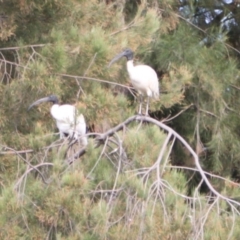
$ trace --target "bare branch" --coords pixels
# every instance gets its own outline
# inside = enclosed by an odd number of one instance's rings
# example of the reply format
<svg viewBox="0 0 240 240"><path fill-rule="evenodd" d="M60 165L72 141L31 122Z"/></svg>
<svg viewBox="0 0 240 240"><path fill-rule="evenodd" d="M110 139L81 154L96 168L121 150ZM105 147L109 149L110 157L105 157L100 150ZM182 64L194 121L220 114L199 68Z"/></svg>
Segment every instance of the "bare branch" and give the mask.
<svg viewBox="0 0 240 240"><path fill-rule="evenodd" d="M167 118L160 121L163 123L168 122L174 119L180 115L194 105L195 104L191 104L187 106L182 110L172 117L171 118Z"/></svg>
<svg viewBox="0 0 240 240"><path fill-rule="evenodd" d="M205 174L211 177L220 179L226 182L228 182L234 186L239 187L240 187L240 184L236 182L232 181L228 179L215 174L204 171L203 170L204 174ZM182 166L167 166L167 168L178 169L188 170L192 171L199 172L199 170L195 168L186 167Z"/></svg>
<svg viewBox="0 0 240 240"><path fill-rule="evenodd" d="M199 111L214 117L219 119L219 117L211 112L201 109L199 109Z"/></svg>
<svg viewBox="0 0 240 240"><path fill-rule="evenodd" d="M47 184L48 184L45 179L43 175L38 169L38 168L34 166L20 155L20 153L15 151L15 150L9 147L3 146L4 148L9 149L13 152L15 152L16 155L20 157L20 159L26 163L27 163L28 166L32 168L31 169L30 171L34 170L33 169L37 171L41 177L44 183Z"/></svg>
<svg viewBox="0 0 240 240"><path fill-rule="evenodd" d="M39 172L40 174L39 169L38 171L37 169L42 166L47 166L45 165L49 166L53 166L53 164L51 163L42 163L35 166L30 167L32 168L28 168L26 172L21 176L17 182L14 187L16 189L21 183L25 176L31 172L32 170L36 170ZM48 184L48 182L46 181L42 175L41 175L45 184Z"/></svg>
<svg viewBox="0 0 240 240"><path fill-rule="evenodd" d="M28 48L39 47L43 47L47 45L51 45L49 44L37 44L35 45L27 45L19 47L14 47L0 48L0 51L16 50L18 50L24 48Z"/></svg>
<svg viewBox="0 0 240 240"><path fill-rule="evenodd" d="M129 91L135 98L135 93L134 95L133 90L135 88L131 87L121 84L114 82L109 81L95 78L82 76L73 75L65 74L56 74L60 76L73 78L78 79L83 79L90 80L103 83L107 83L108 84L120 86L129 90Z"/></svg>
<svg viewBox="0 0 240 240"><path fill-rule="evenodd" d="M180 15L175 13L175 15L189 24L200 31L206 34L207 34L207 32L201 28L194 24L192 22ZM226 43L222 41L223 44L227 47L231 49L240 54L240 51L237 49L233 47L229 44Z"/></svg>
<svg viewBox="0 0 240 240"><path fill-rule="evenodd" d="M96 139L96 141L101 142L105 142L106 140L107 139L118 131L122 130L125 126L136 120L137 121L143 121L155 124L156 125L162 129L168 132L169 137L170 136L172 135L182 143L187 149L190 152L194 159L195 165L201 176L203 180L207 185L211 192L221 199L222 199L228 202L228 204L235 204L240 207L240 203L228 197L224 196L217 191L212 185L208 179L199 162L199 159L197 154L192 148L186 141L186 140L171 128L166 125L165 124L147 116L143 116L135 115L136 116L132 116L113 128L104 133L100 134ZM158 159L157 162L160 162L160 156L162 156L161 151ZM168 142L169 142L170 137L167 138ZM78 152L75 157L79 156ZM155 163L154 165L156 167L157 167Z"/></svg>

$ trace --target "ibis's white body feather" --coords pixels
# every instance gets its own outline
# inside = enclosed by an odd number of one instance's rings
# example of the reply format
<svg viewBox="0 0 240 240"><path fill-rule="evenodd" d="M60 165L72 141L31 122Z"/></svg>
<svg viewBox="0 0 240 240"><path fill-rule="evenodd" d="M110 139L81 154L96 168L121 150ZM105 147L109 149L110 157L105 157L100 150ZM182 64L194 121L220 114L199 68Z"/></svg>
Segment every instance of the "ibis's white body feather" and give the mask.
<svg viewBox="0 0 240 240"><path fill-rule="evenodd" d="M75 106L70 105L66 104L62 105L54 104L51 108L51 113L52 117L56 120L57 129L58 127L60 134L60 138L64 138L64 134L69 134L67 135L72 136L76 139L80 139L81 143L84 145L88 144L87 143L87 137L85 136L86 132L86 125L84 117L82 114L78 114L76 109Z"/></svg>
<svg viewBox="0 0 240 240"><path fill-rule="evenodd" d="M133 86L140 94L157 99L159 96L159 84L157 75L154 69L147 65L138 65L134 66L133 64L133 60L128 60L127 63L127 68L130 79Z"/></svg>

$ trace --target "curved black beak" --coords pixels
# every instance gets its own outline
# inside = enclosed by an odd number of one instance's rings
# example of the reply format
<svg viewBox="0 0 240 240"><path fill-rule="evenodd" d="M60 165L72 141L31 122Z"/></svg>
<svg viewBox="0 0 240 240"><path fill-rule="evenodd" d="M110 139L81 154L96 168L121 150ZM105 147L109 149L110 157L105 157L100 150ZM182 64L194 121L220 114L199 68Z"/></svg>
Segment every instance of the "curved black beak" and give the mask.
<svg viewBox="0 0 240 240"><path fill-rule="evenodd" d="M115 62L121 58L125 56L125 49L124 51L120 53L113 58L108 65L108 68Z"/></svg>
<svg viewBox="0 0 240 240"><path fill-rule="evenodd" d="M34 106L44 102L49 102L50 101L50 97L45 97L43 98L42 98L38 100L33 103L28 107L28 111Z"/></svg>

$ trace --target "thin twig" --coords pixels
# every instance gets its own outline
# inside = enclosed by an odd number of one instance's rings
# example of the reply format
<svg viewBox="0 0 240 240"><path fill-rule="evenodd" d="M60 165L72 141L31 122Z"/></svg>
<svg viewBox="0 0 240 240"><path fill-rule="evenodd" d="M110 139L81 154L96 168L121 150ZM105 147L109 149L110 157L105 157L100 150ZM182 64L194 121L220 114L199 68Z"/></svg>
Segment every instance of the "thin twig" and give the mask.
<svg viewBox="0 0 240 240"><path fill-rule="evenodd" d="M240 184L236 182L232 181L228 179L215 174L204 171L203 170L204 174L205 174L211 177L217 178L223 180L223 181L231 183L232 185L238 187L236 186L240 187ZM192 171L199 172L199 170L195 168L186 167L182 166L167 166L167 168L174 169L179 169L188 170Z"/></svg>
<svg viewBox="0 0 240 240"><path fill-rule="evenodd" d="M160 121L163 123L168 122L174 119L180 115L194 105L195 104L191 104L187 106L182 110L172 117L171 118L167 118Z"/></svg>
<svg viewBox="0 0 240 240"><path fill-rule="evenodd" d="M43 47L47 45L52 45L50 44L38 44L34 45L27 45L19 47L14 47L0 48L0 51L11 50L18 50L24 48L40 47Z"/></svg>
<svg viewBox="0 0 240 240"><path fill-rule="evenodd" d="M21 158L20 159L26 163L27 163L27 165L31 167L33 169L37 171L41 177L44 183L47 184L47 183L44 177L40 171L34 166L29 162L22 157L19 153L16 153L16 151L12 148L4 146L3 147L12 150L10 151L15 151L16 154L17 155Z"/></svg>
<svg viewBox="0 0 240 240"><path fill-rule="evenodd" d="M120 86L129 90L129 91L135 98L135 95L132 90L135 88L131 87L121 84L114 82L109 81L96 78L88 77L74 75L64 74L57 74L57 75L65 77L73 78L84 79L98 82L102 83L106 83L108 84Z"/></svg>
<svg viewBox="0 0 240 240"><path fill-rule="evenodd" d="M218 119L219 119L219 117L211 112L201 109L199 109L199 111L205 113Z"/></svg>
<svg viewBox="0 0 240 240"><path fill-rule="evenodd" d="M201 28L194 24L192 22L178 14L175 13L176 16L185 21L192 26L202 32L206 34L207 34L207 32ZM229 44L226 43L222 41L223 44L227 47L231 49L240 54L240 51L237 49L233 47Z"/></svg>

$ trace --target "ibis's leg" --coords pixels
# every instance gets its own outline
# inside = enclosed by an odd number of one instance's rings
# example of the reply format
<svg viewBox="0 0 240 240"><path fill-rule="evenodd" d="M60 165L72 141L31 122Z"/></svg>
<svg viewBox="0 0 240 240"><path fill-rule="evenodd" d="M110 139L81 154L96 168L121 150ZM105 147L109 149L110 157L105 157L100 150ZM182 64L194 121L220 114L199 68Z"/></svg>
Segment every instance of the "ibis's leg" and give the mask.
<svg viewBox="0 0 240 240"><path fill-rule="evenodd" d="M147 96L147 100L146 109L146 116L148 116L149 104L149 96Z"/></svg>
<svg viewBox="0 0 240 240"><path fill-rule="evenodd" d="M60 131L60 139L63 139L64 137L64 133Z"/></svg>
<svg viewBox="0 0 240 240"><path fill-rule="evenodd" d="M138 114L141 115L142 107L142 95L140 93L139 99L140 101Z"/></svg>
<svg viewBox="0 0 240 240"><path fill-rule="evenodd" d="M82 136L80 140L82 145L85 146L88 144L88 141L86 136Z"/></svg>

